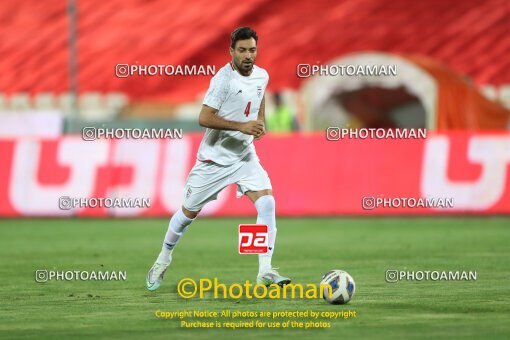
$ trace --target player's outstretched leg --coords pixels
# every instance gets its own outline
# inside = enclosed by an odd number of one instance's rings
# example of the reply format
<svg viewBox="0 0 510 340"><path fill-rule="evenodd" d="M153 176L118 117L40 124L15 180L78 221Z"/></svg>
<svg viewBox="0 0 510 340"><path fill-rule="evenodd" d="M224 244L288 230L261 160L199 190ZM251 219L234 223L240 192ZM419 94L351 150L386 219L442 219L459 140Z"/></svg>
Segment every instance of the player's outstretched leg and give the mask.
<svg viewBox="0 0 510 340"><path fill-rule="evenodd" d="M152 291L156 290L160 286L166 271L172 260L172 253L174 248L189 225L193 222L194 218L190 218L185 215L182 209L179 209L172 217L170 221L161 252L154 264L149 271L146 280L146 285L148 290Z"/></svg>
<svg viewBox="0 0 510 340"><path fill-rule="evenodd" d="M268 254L259 254L259 272L257 278L257 283L266 285L277 284L282 286L291 282L291 279L280 275L271 265L271 260L274 249L277 231L275 217L275 201L273 195L265 195L256 199L254 203L258 213L257 220L257 224L266 224L268 227Z"/></svg>

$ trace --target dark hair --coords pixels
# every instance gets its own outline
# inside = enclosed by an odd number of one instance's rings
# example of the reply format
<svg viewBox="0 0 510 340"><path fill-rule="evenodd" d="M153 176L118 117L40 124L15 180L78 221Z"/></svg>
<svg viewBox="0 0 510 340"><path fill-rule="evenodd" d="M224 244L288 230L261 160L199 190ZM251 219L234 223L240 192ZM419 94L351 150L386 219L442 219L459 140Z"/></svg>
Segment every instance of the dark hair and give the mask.
<svg viewBox="0 0 510 340"><path fill-rule="evenodd" d="M256 32L252 29L248 27L240 27L236 29L231 33L231 45L230 43L231 48L234 48L237 41L242 40L244 40L252 38L257 42L258 42L258 37Z"/></svg>

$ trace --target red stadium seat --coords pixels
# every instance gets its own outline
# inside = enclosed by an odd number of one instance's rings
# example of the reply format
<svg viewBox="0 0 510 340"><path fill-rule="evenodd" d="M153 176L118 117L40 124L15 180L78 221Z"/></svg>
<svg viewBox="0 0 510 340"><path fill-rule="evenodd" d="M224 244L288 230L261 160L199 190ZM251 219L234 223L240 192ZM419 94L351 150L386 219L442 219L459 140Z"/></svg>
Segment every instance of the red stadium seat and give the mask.
<svg viewBox="0 0 510 340"><path fill-rule="evenodd" d="M302 80L295 76L296 64L324 62L351 52L369 50L425 55L445 63L459 73L467 75L480 84L503 85L510 80L510 3L505 0L470 0L411 2L404 0L385 2L377 0L315 1L295 0L269 1L261 0L248 2L199 0L191 2L157 0L153 1L131 0L127 1L113 0L101 4L88 0L78 2L78 45L79 85L80 91L125 92L133 99L152 99L177 102L193 101L208 85L209 77L199 76L186 78L161 76L119 79L114 76L114 65L122 63L159 64L213 64L220 68L229 58L228 52L229 34L236 26L251 25L258 31L260 37L259 64L269 70L271 76L270 89L297 88ZM0 74L0 91L9 94L15 92L64 92L69 90L68 61L69 20L65 2L58 0L43 1L27 0L22 2L8 1L0 3Z"/></svg>

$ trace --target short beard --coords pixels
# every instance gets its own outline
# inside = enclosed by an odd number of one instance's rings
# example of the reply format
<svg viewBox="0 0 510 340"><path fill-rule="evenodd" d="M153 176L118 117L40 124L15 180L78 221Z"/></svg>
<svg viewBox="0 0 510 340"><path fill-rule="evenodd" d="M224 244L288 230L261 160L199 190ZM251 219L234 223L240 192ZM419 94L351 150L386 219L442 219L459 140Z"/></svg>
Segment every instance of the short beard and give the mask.
<svg viewBox="0 0 510 340"><path fill-rule="evenodd" d="M241 60L240 64L237 64L234 59L234 63L239 73L240 73L244 76L246 76L250 75L253 69L254 62L253 64L252 62L250 69L247 70L243 69L243 66L242 62Z"/></svg>

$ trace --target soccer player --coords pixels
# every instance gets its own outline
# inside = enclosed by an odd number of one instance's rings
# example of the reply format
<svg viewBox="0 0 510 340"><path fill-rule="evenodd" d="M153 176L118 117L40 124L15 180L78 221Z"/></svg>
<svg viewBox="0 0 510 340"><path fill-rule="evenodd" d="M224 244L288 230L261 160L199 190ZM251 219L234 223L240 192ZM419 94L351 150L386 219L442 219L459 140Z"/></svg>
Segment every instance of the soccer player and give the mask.
<svg viewBox="0 0 510 340"><path fill-rule="evenodd" d="M147 289L153 291L159 287L166 271L172 260L172 252L184 233L197 216L206 203L216 199L218 194L227 186L233 183L237 184L237 198L245 195L253 202L257 211L257 224L264 224L268 226L268 254L259 254L259 270L256 283L268 285L275 283L281 286L292 282L289 278L281 276L271 265L271 258L273 253L277 229L275 221L275 201L272 195L272 186L268 175L258 159L253 141L262 137L265 133L264 121L265 117L265 91L269 78L268 73L263 69L254 65L257 54L257 45L258 37L255 31L248 27L241 27L231 33L230 53L233 60L226 64L212 79L208 90L205 96L199 118L199 124L207 128L199 148L196 162L187 179L183 192L183 206L171 218L161 252L148 274L146 280Z"/></svg>

